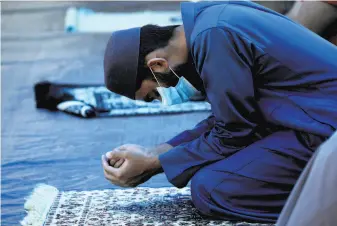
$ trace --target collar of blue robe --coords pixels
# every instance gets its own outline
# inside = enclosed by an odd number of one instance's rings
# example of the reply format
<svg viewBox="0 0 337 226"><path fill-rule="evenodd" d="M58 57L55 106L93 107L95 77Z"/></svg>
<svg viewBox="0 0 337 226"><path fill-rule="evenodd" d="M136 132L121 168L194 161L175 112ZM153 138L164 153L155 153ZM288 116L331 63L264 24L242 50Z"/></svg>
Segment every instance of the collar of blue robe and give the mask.
<svg viewBox="0 0 337 226"><path fill-rule="evenodd" d="M113 92L127 97L131 99L135 99L136 85L137 74L138 66L139 48L140 42L140 28L138 27L114 32L111 36L106 47L104 58L104 72L105 84L108 89Z"/></svg>
<svg viewBox="0 0 337 226"><path fill-rule="evenodd" d="M191 49L190 43L190 39L191 35L194 25L194 18L195 20L194 11L194 4L192 3L186 2L188 3L181 3L181 11L183 23L185 35L186 40L188 49Z"/></svg>
<svg viewBox="0 0 337 226"><path fill-rule="evenodd" d="M181 11L186 40L188 49L191 49L191 36L195 23L195 18L205 9L213 5L225 4L229 2L225 1L219 2L214 1L216 2L199 2L195 3L191 2L187 2L181 3Z"/></svg>

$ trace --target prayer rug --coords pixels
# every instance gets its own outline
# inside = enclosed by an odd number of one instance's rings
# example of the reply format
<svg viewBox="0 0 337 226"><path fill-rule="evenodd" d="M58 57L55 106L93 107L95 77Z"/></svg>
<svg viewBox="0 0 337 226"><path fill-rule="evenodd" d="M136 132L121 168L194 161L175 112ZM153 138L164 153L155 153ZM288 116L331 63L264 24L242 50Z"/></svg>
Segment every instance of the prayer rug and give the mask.
<svg viewBox="0 0 337 226"><path fill-rule="evenodd" d="M157 188L148 188L144 187L125 189L97 190L91 191L74 191L60 192L54 187L40 183L34 190L24 205L28 215L21 222L22 225L38 225L51 226L60 225L69 226L71 225L106 226L110 225L127 226L210 226L216 225L223 226L261 226L266 224L249 223L241 222L216 221L207 219L200 215L193 205L191 200L189 188L178 189L173 187Z"/></svg>
<svg viewBox="0 0 337 226"><path fill-rule="evenodd" d="M182 24L182 20L180 11L152 11L130 12L126 13L120 12L96 12L90 9L86 8L79 8L69 7L66 12L64 28L66 32L72 33L77 32L92 33L103 32L110 33L114 31L119 30L127 29L135 27L140 27L149 24L155 24L161 26L166 26L173 25Z"/></svg>
<svg viewBox="0 0 337 226"><path fill-rule="evenodd" d="M93 117L121 116L142 115L171 114L194 112L206 112L211 111L211 107L209 103L205 101L191 101L171 106L164 106L160 101L146 102L137 100L133 100L123 96L114 93L110 91L103 86L97 85L86 85L64 84L59 84L47 82L41 82L36 84L34 88L35 94L36 107L52 110L58 110L78 116L86 118Z"/></svg>

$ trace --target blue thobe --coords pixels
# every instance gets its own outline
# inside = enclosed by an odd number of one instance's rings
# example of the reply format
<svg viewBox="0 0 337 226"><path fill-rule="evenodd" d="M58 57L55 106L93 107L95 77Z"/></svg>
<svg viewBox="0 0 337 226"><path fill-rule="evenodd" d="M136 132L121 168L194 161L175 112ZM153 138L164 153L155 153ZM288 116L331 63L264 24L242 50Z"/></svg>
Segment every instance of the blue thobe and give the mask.
<svg viewBox="0 0 337 226"><path fill-rule="evenodd" d="M337 48L312 32L282 15L251 2L217 2L183 3L181 9L187 44L197 71L202 79L208 100L212 108L212 115L197 125L194 129L186 131L168 141L174 148L159 157L164 171L169 181L177 187L184 187L191 180L192 199L196 207L205 215L222 219L275 222L289 194L301 172L317 147L337 129Z"/></svg>

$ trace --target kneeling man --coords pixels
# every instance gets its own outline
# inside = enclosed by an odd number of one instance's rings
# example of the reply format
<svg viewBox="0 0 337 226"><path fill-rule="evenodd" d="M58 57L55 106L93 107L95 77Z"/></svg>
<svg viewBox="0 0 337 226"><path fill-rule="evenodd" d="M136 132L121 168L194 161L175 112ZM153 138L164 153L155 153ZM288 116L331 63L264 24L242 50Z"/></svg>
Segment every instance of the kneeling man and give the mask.
<svg viewBox="0 0 337 226"><path fill-rule="evenodd" d="M183 26L158 27L152 25L114 32L107 45L104 61L105 80L107 88L114 92L133 99L149 101L156 99L161 100L165 105L177 104L202 96L211 104L212 114L192 129L185 131L158 147L149 149L136 145L124 145L106 154L102 159L105 177L114 184L126 187L133 187L139 185L158 173L164 172L171 183L178 188L184 187L191 180L192 199L196 207L204 215L220 219L268 222L275 222L300 174L319 145L329 137L337 129L337 47L284 16L251 2L241 1L183 3L181 8L183 21Z"/></svg>

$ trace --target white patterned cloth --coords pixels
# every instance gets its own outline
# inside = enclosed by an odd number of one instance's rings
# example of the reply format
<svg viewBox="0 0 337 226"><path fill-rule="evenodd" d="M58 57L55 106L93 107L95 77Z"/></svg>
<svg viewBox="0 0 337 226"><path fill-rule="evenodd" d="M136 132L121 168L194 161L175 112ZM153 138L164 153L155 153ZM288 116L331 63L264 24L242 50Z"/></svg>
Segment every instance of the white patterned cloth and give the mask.
<svg viewBox="0 0 337 226"><path fill-rule="evenodd" d="M192 101L184 103L171 106L166 106L162 105L160 101L148 103L143 101L132 100L128 98L111 92L103 86L101 87L81 88L77 88L73 90L73 94L76 100L82 101L92 106L99 112L98 116L116 116L139 115L165 114L180 113L193 112L200 111L210 111L211 107L209 103L202 101Z"/></svg>
<svg viewBox="0 0 337 226"><path fill-rule="evenodd" d="M148 103L144 101L134 100L125 97L112 92L105 88L105 86L91 85L59 84L46 81L35 84L34 89L35 93L36 107L52 110L56 110L57 109L77 116L86 118L91 117L121 116L142 115L169 114L204 111L211 111L211 105L205 101L191 101L184 103L171 106L165 106L159 101L155 101Z"/></svg>

